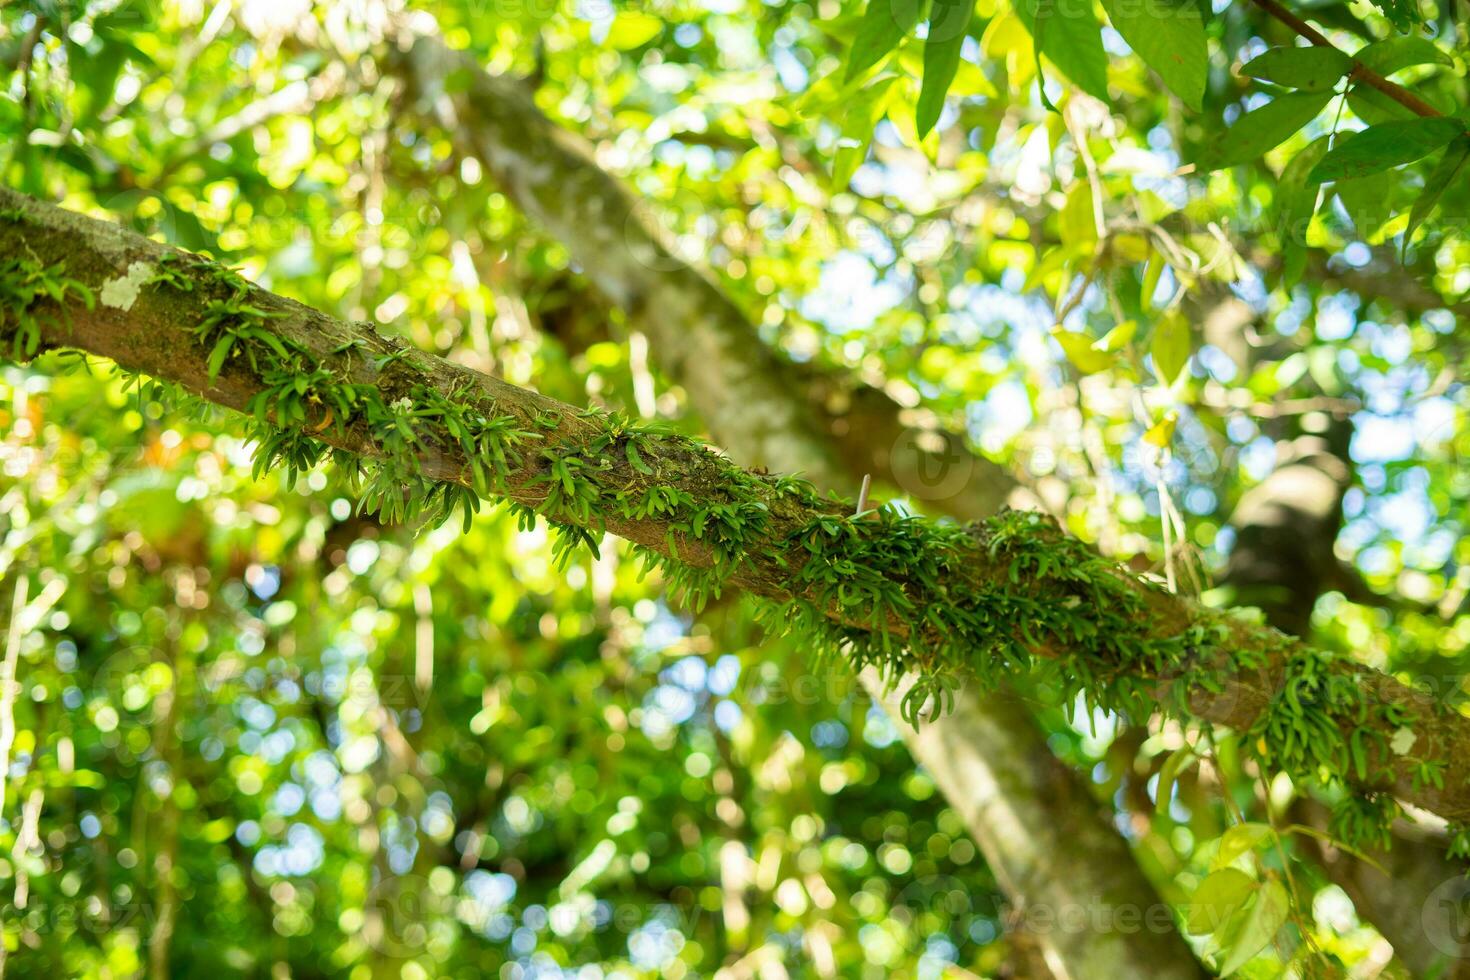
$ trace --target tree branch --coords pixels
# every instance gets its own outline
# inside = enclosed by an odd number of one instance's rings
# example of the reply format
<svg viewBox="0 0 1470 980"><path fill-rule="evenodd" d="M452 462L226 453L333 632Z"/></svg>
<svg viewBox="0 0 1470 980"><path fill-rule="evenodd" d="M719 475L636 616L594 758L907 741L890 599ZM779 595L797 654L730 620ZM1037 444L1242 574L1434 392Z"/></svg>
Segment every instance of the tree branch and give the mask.
<svg viewBox="0 0 1470 980"><path fill-rule="evenodd" d="M677 584L701 594L731 586L770 599L768 622L799 631L818 650L844 654L858 667L878 666L890 677L913 671L941 701L944 686L966 676L997 678L1033 662L1057 661L1054 679L1107 705L1148 709L1157 705L1185 716L1242 730L1263 763L1303 777L1330 776L1356 788L1364 801L1385 792L1456 821L1470 820L1470 788L1460 764L1470 756L1470 718L1364 665L1328 657L1244 617L1221 616L1159 589L1051 529L1036 515L1016 514L964 529L884 512L875 520L853 521L850 502L825 501L796 482L744 472L702 444L584 411L383 338L368 324L343 322L245 282L226 270L118 228L0 189L0 256L0 296L6 297L0 339L74 348L111 358L125 368L172 381L217 404L269 416L278 385L304 396L311 413L275 419L287 444L299 454L318 441L387 464L401 463L405 445L417 456L411 479L478 488L595 538L606 530L637 544ZM205 331L228 309L249 311L236 355L218 360L219 340ZM492 450L502 458L491 481L482 476ZM512 428L527 449L491 438ZM285 349L291 357L274 364L270 352Z"/></svg>
<svg viewBox="0 0 1470 980"><path fill-rule="evenodd" d="M1443 114L1402 86L1389 80L1354 58L1349 76L1370 86L1422 117L1438 117ZM1289 27L1300 36L1310 41L1312 45L1338 50L1326 36L1276 0L1251 0L1272 17Z"/></svg>

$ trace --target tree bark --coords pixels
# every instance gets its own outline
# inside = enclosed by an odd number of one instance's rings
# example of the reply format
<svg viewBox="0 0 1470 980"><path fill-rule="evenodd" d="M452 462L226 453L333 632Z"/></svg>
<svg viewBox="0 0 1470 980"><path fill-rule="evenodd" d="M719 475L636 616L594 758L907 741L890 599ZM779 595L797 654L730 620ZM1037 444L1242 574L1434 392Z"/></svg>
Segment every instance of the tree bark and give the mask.
<svg viewBox="0 0 1470 980"><path fill-rule="evenodd" d="M89 287L97 303L73 288L56 298L38 293L23 309L7 309L0 339L14 341L22 319L36 327L43 347L74 348L110 358L127 369L165 379L222 406L243 410L265 384L242 359L231 359L211 378L209 354L195 332L214 304L233 296L269 316L254 327L292 345L346 382L376 389L386 404L411 391L433 391L452 404L492 404L500 416L538 433L538 452L516 459L497 486L495 496L533 508L552 508L547 482L554 463L577 459L632 500L672 487L695 501L749 498L762 514L758 536L742 541L739 555L725 558L723 584L783 603L813 602L818 593L798 584L805 559L793 546L823 520L851 529L854 541L886 540L883 521L854 521L850 503L820 500L780 480L742 470L703 444L673 436L648 439L642 467L603 445L613 428L608 419L378 336L370 324L344 322L239 280L223 280L220 268L192 258L175 266L191 270L190 289L149 281L149 272L175 251L117 227L0 188L0 253L57 268ZM1137 635L1151 642L1180 643L1195 630L1224 631L1219 639L1194 646L1183 666L1128 657L1105 637L1078 640L1086 665L1107 679L1130 678L1146 683L1181 715L1246 731L1275 702L1291 660L1304 645L1242 618L1220 619L1186 598L1170 594L1115 565L1102 563L1094 570L1111 594L1137 606ZM1365 775L1350 769L1340 774L1347 784L1368 792L1386 792L1455 821L1470 819L1470 783L1455 774L1440 787L1413 778L1421 761L1458 762L1470 753L1470 717L1443 710L1426 695L1359 663L1333 659L1322 667L1371 707L1393 706L1401 720L1392 724L1378 712L1332 719L1344 738L1362 729L1387 743L1407 727L1415 742L1405 754L1370 752ZM944 537L944 563L925 578L886 566L864 568L914 609L969 608L979 615L1022 600L1038 611L1062 600L1081 628L1104 613L1055 583L1068 580L1043 573L1014 574L1009 557L990 548L983 527L965 538ZM597 533L612 532L681 567L709 569L722 561L716 539L654 515L609 505L581 516L556 509L556 519ZM888 638L895 646L895 666L918 667L913 650L927 651L936 638L896 617L846 609L835 600L814 611L854 634ZM291 424L297 435L370 457L386 455L377 430L355 417ZM420 475L471 487L470 460L448 435L427 427ZM1056 659L1075 649L1055 636L1023 639L1031 656ZM1179 680L1207 678L1216 686L1172 690ZM918 535L939 532L918 519L907 525ZM1065 553L1087 556L1086 546L1071 541ZM1261 740L1272 751L1275 736L1265 731ZM991 651L975 650L976 665Z"/></svg>
<svg viewBox="0 0 1470 980"><path fill-rule="evenodd" d="M970 453L958 436L939 430L918 434L900 420L900 407L876 388L849 385L824 371L798 368L769 350L743 312L702 273L670 254L648 212L565 131L539 111L523 81L484 73L471 57L448 51L430 32L405 32L398 67L430 114L467 152L480 160L511 200L559 238L597 289L626 310L631 326L649 336L659 365L682 386L715 439L738 463L800 473L822 488L854 492L864 473L873 473L963 521L991 515L1015 485L1005 470ZM987 694L962 690L952 711L917 731L890 710L912 751L956 808L1014 903L1028 911L1021 925L1066 908L1073 917L1055 928L1032 928L1052 972L1060 978L1094 975L1104 966L1116 977L1201 976L1198 964L1124 840L1106 819L1078 775L1055 758L1023 703L1009 690ZM870 670L861 679L873 698L894 707L884 682ZM1140 931L1109 916L1107 908L1151 917L1151 927ZM839 390L848 408L840 419L825 411ZM447 94L445 80L452 76L468 81Z"/></svg>

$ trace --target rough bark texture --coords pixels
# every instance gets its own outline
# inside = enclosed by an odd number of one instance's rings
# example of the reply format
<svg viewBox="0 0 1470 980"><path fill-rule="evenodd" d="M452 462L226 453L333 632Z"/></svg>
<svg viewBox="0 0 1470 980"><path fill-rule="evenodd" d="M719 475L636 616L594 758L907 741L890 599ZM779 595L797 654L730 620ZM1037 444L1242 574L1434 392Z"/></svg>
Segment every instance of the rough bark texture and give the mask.
<svg viewBox="0 0 1470 980"><path fill-rule="evenodd" d="M971 454L958 437L938 429L918 433L901 421L901 408L881 391L789 363L767 348L744 313L703 274L671 255L632 197L570 135L537 110L523 81L484 73L469 56L448 51L435 37L409 32L400 66L432 116L484 165L513 202L560 239L595 286L627 312L631 325L648 335L660 367L683 387L715 439L740 464L802 474L821 487L853 492L864 473L872 473L964 521L997 511L1014 484L1002 469ZM1010 693L984 695L966 689L951 712L917 732L890 711L915 753L963 818L1014 902L1032 910L1109 906L1155 910L1164 908L1121 836L1108 824L1079 776L1055 758L1024 706ZM1126 935L1106 916L1034 933L1052 971L1058 977L1084 976L1101 968L1118 977L1199 977L1199 967L1166 912L1161 929ZM875 698L883 698L884 684L871 672L862 679Z"/></svg>
<svg viewBox="0 0 1470 980"><path fill-rule="evenodd" d="M538 446L573 453L608 431L601 417L381 337L366 323L346 323L254 286L245 287L244 300L275 315L260 327L287 339L393 401L412 385L435 389L455 403L477 395L493 400L499 412L544 432ZM261 385L249 368L231 359L211 382L206 351L191 332L208 309L210 284L202 280L193 291L146 285L122 305L88 304L73 290L61 303L39 298L32 310L45 345L80 349L111 358L125 367L171 380L223 406L242 408ZM819 518L851 521L850 503L821 503L781 488L775 480L749 475L709 448L673 437L653 443L643 468L613 457L603 460L605 479L638 495L671 485L699 501L737 486L757 496L765 514L760 538L747 541L739 564L726 579L727 585L781 602L812 597L792 594L803 557L780 546L803 537ZM119 228L0 189L0 256L29 255L44 263L58 262L102 297L117 296L116 285L173 250ZM1184 691L1183 706L1192 718L1246 730L1274 702L1295 644L1274 630L1231 619L1227 638L1197 655L1219 687ZM893 569L873 569L918 610L1001 594L1029 600L1038 610L1058 598L1046 577L1012 576L1010 561L973 540L930 586ZM1371 705L1396 705L1425 757L1455 763L1470 753L1470 717L1439 709L1427 696L1363 665L1335 660L1330 667ZM1470 820L1470 782L1453 770L1441 789L1412 778L1419 755L1370 755L1365 778L1347 770L1339 775L1362 790L1385 791L1452 820ZM611 509L592 513L582 523L594 531L608 531L694 568L708 568L715 560L707 538L678 533L660 516L632 517ZM1194 603L1141 581L1120 567L1106 566L1116 586L1137 596L1140 629L1152 638L1178 638L1200 620L1219 625ZM547 463L529 455L508 470L500 497L534 506L547 502ZM912 644L926 641L893 617L878 623L834 604L820 612L851 630L881 630L894 641ZM424 476L470 484L468 461L455 449L446 447L422 458ZM1130 660L1092 665L1153 684L1163 699L1179 676L1149 662ZM318 439L371 456L376 450L365 430L323 426ZM1388 742L1401 730L1374 714L1360 724ZM1238 651L1253 651L1265 659L1252 667L1239 664ZM1042 646L1031 650L1038 657L1060 657L1064 651ZM392 357L348 356L347 349ZM1360 725L1343 717L1345 736Z"/></svg>
<svg viewBox="0 0 1470 980"><path fill-rule="evenodd" d="M1284 444L1276 470L1243 495L1230 519L1238 535L1223 582L1237 589L1236 602L1261 607L1269 623L1293 635L1308 635L1317 598L1336 587L1340 568L1333 548L1341 525L1342 499L1353 479L1347 453L1350 425L1337 421L1325 435L1304 435ZM1396 828L1393 848L1369 854L1377 866L1319 840L1304 844L1331 880L1351 897L1360 915L1379 930L1414 975L1459 980L1470 976L1470 945L1464 942L1461 900L1467 893L1464 863L1447 859L1445 836L1416 825L1402 824ZM1292 818L1326 832L1329 828L1329 810L1317 801L1304 797L1292 807Z"/></svg>

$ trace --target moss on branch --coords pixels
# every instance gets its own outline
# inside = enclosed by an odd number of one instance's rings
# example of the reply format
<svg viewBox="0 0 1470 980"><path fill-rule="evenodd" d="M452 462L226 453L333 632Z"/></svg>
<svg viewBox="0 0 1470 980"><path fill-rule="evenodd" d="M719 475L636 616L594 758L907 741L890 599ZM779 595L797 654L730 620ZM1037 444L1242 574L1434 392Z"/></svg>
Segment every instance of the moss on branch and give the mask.
<svg viewBox="0 0 1470 980"><path fill-rule="evenodd" d="M528 522L544 517L558 532L557 555L563 562L610 531L625 537L695 607L733 585L760 595L768 628L800 635L821 659L877 668L885 677L914 676L902 709L911 722L945 707L959 683L993 684L1008 673L1041 672L1070 704L1080 694L1093 704L1145 718L1154 711L1234 726L1261 765L1345 789L1341 825L1356 841L1378 837L1402 797L1457 820L1470 818L1470 785L1447 766L1470 740L1466 718L1384 676L1291 640L1243 613L1205 611L1102 557L1039 514L1010 511L971 526L930 521L887 507L861 516L798 479L746 472L696 440L614 414L580 410L454 366L380 336L368 326L334 320L260 289L220 266L0 189L0 244L28 257L0 263L0 335L17 338L19 355L70 344L246 413L258 444L256 471L281 470L288 480L330 458L354 476L360 507L394 521L442 521L459 512L467 523L485 497L502 500ZM125 310L92 299L141 261L151 269Z"/></svg>

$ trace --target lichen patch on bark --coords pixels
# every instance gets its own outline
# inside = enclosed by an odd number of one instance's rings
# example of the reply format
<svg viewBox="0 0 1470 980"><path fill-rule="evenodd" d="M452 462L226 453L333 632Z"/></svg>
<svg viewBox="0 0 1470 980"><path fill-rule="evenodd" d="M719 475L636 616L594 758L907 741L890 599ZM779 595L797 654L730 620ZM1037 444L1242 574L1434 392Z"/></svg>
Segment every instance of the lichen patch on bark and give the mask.
<svg viewBox="0 0 1470 980"><path fill-rule="evenodd" d="M130 311L143 285L147 283L156 271L155 265L149 262L135 261L129 267L125 275L107 280L102 284L99 294L100 301L103 305L124 311Z"/></svg>

